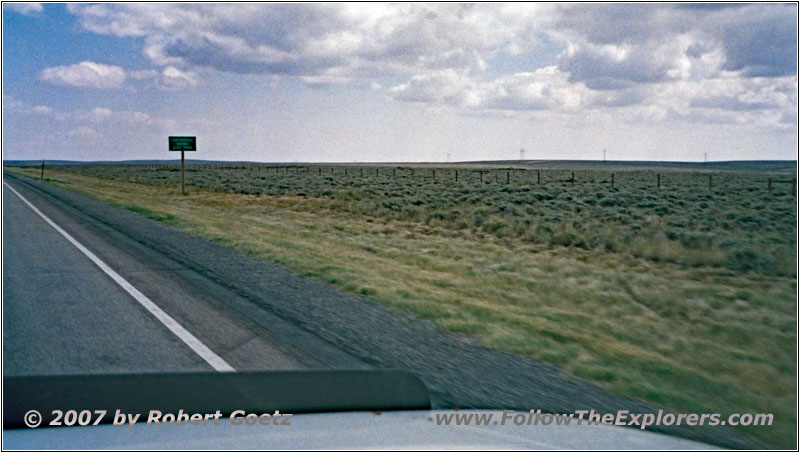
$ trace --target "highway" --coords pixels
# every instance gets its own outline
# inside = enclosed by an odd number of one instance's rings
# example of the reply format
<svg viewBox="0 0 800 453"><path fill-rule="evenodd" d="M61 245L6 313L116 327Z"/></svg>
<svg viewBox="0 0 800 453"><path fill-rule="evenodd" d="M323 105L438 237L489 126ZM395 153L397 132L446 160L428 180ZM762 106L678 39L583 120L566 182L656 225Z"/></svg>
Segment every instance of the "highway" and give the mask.
<svg viewBox="0 0 800 453"><path fill-rule="evenodd" d="M46 217L136 289L227 364L237 370L303 369L329 366L330 357L317 360L291 347L297 339L312 343L318 340L278 319L261 319L269 328L231 307L249 304L240 297L182 265L119 235L104 231L101 225L71 216L24 187L3 186L3 229L4 369L6 375L76 374L210 370L215 368L158 318L21 198L27 200ZM266 313L259 313L261 318L270 316Z"/></svg>
<svg viewBox="0 0 800 453"><path fill-rule="evenodd" d="M99 268L23 202L11 189L3 187L4 217L4 255L3 296L6 303L4 313L4 356L6 372L12 375L76 374L121 371L157 371L200 370L210 368L205 362L174 335L162 327L152 315L133 302L132 297L106 275Z"/></svg>

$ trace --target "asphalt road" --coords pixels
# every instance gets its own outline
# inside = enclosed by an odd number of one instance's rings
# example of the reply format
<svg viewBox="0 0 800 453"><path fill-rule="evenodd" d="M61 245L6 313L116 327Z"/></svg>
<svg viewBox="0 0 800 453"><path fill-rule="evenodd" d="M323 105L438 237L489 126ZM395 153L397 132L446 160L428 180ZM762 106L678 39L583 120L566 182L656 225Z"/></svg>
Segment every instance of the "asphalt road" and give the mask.
<svg viewBox="0 0 800 453"><path fill-rule="evenodd" d="M213 368L77 248L4 185L3 190L3 362L5 375L79 374L208 370ZM364 367L361 363L297 328L258 310L239 296L180 264L121 235L105 230L101 225L71 216L22 186L15 185L15 190L135 287L208 347L237 370L302 369L340 367ZM309 353L309 348L326 354ZM295 347L298 342L303 344L302 351Z"/></svg>
<svg viewBox="0 0 800 453"><path fill-rule="evenodd" d="M4 186L3 191L3 240L7 246L3 248L4 346L4 364L6 374L14 375L83 374L122 371L156 371L201 370L210 368L205 362L162 325L83 254Z"/></svg>
<svg viewBox="0 0 800 453"><path fill-rule="evenodd" d="M633 413L656 413L660 408L640 400L617 396L590 382L565 377L560 369L532 359L483 347L475 338L442 331L428 321L392 311L364 297L206 241L136 214L36 180L4 174L4 179L35 206L236 370L392 368L411 371L427 384L435 408L511 409L563 413L589 408L605 414L625 409ZM3 248L4 375L129 372L206 369L210 366L64 238L4 187ZM751 448L759 445L725 428L675 426L656 428L668 433L732 448Z"/></svg>

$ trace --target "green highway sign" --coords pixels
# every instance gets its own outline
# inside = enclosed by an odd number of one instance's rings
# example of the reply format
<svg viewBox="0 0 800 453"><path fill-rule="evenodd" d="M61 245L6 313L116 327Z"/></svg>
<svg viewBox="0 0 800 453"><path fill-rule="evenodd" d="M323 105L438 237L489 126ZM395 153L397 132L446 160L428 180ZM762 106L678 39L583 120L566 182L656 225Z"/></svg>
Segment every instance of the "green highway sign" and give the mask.
<svg viewBox="0 0 800 453"><path fill-rule="evenodd" d="M169 151L196 151L196 136L169 136Z"/></svg>
<svg viewBox="0 0 800 453"><path fill-rule="evenodd" d="M181 151L181 193L186 196L185 185L185 160L184 151L196 151L196 136L169 136L169 151Z"/></svg>

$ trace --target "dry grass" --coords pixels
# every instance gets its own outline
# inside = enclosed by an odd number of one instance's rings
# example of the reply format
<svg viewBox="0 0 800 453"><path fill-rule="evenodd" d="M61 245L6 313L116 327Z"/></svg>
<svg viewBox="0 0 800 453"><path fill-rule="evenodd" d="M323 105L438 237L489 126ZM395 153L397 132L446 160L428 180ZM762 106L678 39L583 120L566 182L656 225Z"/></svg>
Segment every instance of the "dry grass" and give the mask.
<svg viewBox="0 0 800 453"><path fill-rule="evenodd" d="M449 235L447 229L421 223L389 221L322 207L324 202L316 198L219 193L194 189L184 198L174 190L50 171L51 183L139 212L200 236L367 296L393 308L433 320L443 329L477 336L488 346L531 356L561 366L567 373L599 382L618 394L639 397L679 412L775 413L774 427L742 428L743 432L784 448L795 448L796 318L795 277L776 277L704 267L685 267L640 257L576 248L547 247L507 241L491 236Z"/></svg>

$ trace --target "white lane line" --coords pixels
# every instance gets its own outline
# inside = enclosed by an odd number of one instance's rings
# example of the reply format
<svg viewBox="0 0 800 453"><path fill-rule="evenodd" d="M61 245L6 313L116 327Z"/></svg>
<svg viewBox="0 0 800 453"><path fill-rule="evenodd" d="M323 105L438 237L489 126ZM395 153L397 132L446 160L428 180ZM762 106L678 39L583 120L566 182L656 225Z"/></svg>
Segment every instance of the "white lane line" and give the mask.
<svg viewBox="0 0 800 453"><path fill-rule="evenodd" d="M190 348L217 371L224 372L231 372L236 371L233 367L215 353L148 298L64 230L44 214L11 186L3 180L4 185L16 195L36 213L92 261L118 284Z"/></svg>

